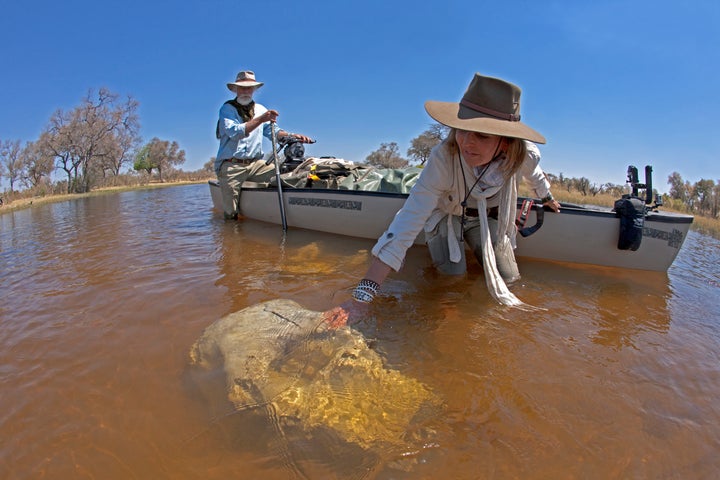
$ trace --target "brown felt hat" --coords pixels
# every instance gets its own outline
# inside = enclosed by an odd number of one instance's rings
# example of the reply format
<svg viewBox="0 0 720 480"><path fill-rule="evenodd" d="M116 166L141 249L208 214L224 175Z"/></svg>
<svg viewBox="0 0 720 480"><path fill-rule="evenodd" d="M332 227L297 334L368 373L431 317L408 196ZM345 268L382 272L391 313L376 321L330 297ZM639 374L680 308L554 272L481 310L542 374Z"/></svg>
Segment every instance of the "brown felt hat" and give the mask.
<svg viewBox="0 0 720 480"><path fill-rule="evenodd" d="M235 82L231 83L227 83L228 89L234 92L234 86L249 87L261 87L265 83L256 81L255 75L253 71L241 71L237 74Z"/></svg>
<svg viewBox="0 0 720 480"><path fill-rule="evenodd" d="M427 101L424 106L428 114L438 122L449 127L461 130L480 132L489 134L523 139L542 144L546 143L545 137L520 121L520 102L521 90L518 86L497 78L483 76L476 73L467 90L459 103L434 101Z"/></svg>

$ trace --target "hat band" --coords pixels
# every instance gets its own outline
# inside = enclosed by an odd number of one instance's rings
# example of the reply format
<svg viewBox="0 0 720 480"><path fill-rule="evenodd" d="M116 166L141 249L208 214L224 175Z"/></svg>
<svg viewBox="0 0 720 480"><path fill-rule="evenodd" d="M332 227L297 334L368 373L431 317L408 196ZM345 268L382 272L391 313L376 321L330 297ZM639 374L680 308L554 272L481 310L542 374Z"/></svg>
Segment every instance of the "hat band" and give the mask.
<svg viewBox="0 0 720 480"><path fill-rule="evenodd" d="M504 113L475 104L464 99L462 99L460 104L469 108L475 111L489 115L498 118L515 122L520 122L520 115Z"/></svg>

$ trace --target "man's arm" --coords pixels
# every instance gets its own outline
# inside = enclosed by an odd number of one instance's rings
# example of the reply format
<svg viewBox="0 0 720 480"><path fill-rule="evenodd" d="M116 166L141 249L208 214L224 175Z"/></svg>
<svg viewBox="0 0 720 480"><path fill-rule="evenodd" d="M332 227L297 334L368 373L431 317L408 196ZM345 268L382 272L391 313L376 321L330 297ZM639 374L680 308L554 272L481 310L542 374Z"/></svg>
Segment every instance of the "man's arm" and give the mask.
<svg viewBox="0 0 720 480"><path fill-rule="evenodd" d="M263 124L267 122L275 122L278 116L278 112L274 110L268 110L260 115L249 120L245 124L245 131L246 135L247 135L254 130Z"/></svg>
<svg viewBox="0 0 720 480"><path fill-rule="evenodd" d="M276 133L278 133L278 138L281 139L288 137L292 137L295 138L304 143L315 143L315 141L311 138L301 134L287 132L283 130L280 130Z"/></svg>

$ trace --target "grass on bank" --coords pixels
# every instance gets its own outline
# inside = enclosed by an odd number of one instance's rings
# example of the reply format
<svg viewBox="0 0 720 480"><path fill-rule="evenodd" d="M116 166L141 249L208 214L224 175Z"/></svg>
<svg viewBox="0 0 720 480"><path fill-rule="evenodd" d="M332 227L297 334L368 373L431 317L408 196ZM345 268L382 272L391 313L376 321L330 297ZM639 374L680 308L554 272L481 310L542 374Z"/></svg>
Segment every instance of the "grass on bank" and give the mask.
<svg viewBox="0 0 720 480"><path fill-rule="evenodd" d="M2 205L0 205L0 214L49 203L88 197L122 192L136 190L151 189L190 184L204 183L208 181L208 179L185 181L170 181L159 183L153 183L97 188L88 193L70 194L54 194L30 196L17 198L10 201L5 197Z"/></svg>

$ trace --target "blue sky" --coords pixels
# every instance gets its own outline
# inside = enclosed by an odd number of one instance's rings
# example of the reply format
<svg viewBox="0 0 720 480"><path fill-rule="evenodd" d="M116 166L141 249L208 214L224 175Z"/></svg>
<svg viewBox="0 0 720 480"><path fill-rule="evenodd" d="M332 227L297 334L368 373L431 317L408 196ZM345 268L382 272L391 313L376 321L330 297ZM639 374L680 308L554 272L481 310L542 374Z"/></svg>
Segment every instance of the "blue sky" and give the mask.
<svg viewBox="0 0 720 480"><path fill-rule="evenodd" d="M317 143L306 148L307 155L331 155L359 162L385 142L397 142L404 156L410 141L432 124L423 107L425 100L458 101L475 72L503 78L523 87L522 120L546 136L542 164L546 172L622 184L628 164L654 166L656 188L667 192L666 177L675 170L692 183L702 178L720 180L717 145L720 103L720 4L717 0L663 1L517 1L445 0L441 2L393 0L284 2L275 0L179 2L143 1L6 2L0 13L0 56L4 68L0 80L0 140L35 140L55 109L74 109L89 90L104 87L139 100L143 139L176 140L188 155L184 170L198 169L218 151L214 132L219 106L231 96L224 85L241 69L253 69L264 84L255 100L279 111L279 126L317 138Z"/></svg>

